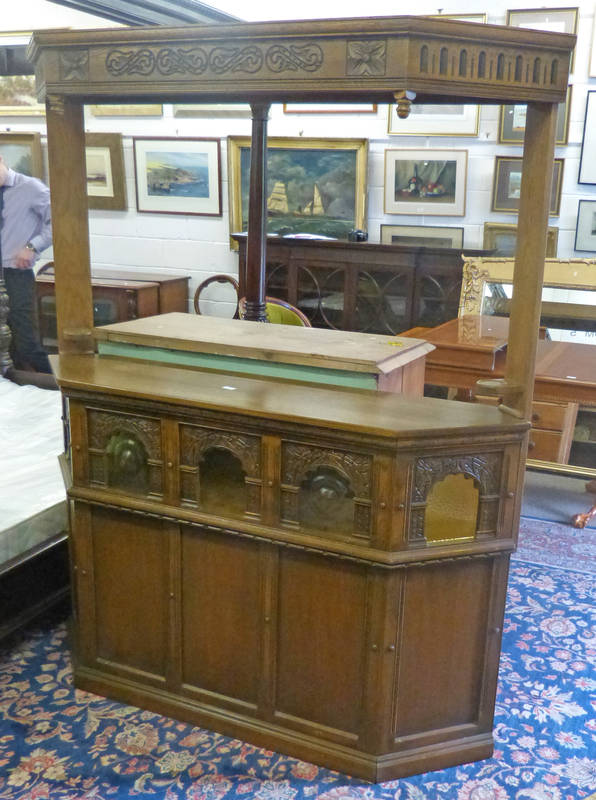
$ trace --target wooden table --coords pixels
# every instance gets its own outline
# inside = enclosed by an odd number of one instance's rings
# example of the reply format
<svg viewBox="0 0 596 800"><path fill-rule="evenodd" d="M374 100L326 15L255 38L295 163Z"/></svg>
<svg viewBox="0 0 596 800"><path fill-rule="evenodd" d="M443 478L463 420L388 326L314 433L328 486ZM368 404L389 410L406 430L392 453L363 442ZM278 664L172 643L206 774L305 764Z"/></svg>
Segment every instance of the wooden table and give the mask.
<svg viewBox="0 0 596 800"><path fill-rule="evenodd" d="M423 396L425 357L435 347L427 342L410 338L269 324L177 313L104 326L94 329L100 355L115 355L258 376L328 384L353 388L377 389L417 396Z"/></svg>

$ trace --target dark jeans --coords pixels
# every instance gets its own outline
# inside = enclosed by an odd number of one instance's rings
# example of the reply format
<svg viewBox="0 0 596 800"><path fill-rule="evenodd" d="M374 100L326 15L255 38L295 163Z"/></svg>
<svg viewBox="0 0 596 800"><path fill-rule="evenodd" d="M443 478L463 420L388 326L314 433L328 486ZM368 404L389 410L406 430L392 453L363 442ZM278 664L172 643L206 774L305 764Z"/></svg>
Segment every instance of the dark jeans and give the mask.
<svg viewBox="0 0 596 800"><path fill-rule="evenodd" d="M9 301L9 309L8 322L11 332L11 355L16 369L25 370L34 370L38 372L51 373L51 369L47 354L40 344L35 309L35 276L32 269L24 269L6 268L4 272L4 279Z"/></svg>

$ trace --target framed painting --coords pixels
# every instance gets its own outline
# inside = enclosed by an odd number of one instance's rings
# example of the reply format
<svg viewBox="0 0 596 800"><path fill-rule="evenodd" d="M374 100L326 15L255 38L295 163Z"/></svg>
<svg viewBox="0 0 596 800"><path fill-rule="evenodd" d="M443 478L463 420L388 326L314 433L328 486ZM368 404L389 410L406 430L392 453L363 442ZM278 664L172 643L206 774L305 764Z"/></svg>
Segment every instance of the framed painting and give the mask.
<svg viewBox="0 0 596 800"><path fill-rule="evenodd" d="M507 25L515 27L527 28L560 33L575 34L577 29L578 7L561 7L557 8L513 9L507 11ZM570 71L573 67L574 53L572 53Z"/></svg>
<svg viewBox="0 0 596 800"><path fill-rule="evenodd" d="M579 200L575 242L575 250L579 251L596 252L596 200Z"/></svg>
<svg viewBox="0 0 596 800"><path fill-rule="evenodd" d="M387 225L381 224L381 243L397 245L434 247L459 249L463 247L463 241L464 231L463 227L437 226L413 225Z"/></svg>
<svg viewBox="0 0 596 800"><path fill-rule="evenodd" d="M525 131L527 107L524 103L520 105L504 105L500 107L499 141L502 143L523 145ZM569 85L565 101L558 105L556 128L556 145L567 145L569 125L569 112L571 104L571 95L572 87Z"/></svg>
<svg viewBox="0 0 596 800"><path fill-rule="evenodd" d="M7 166L20 173L41 179L43 179L43 163L40 133L26 133L0 132L0 151Z"/></svg>
<svg viewBox="0 0 596 800"><path fill-rule="evenodd" d="M88 207L92 209L113 210L127 210L125 174L121 133L86 133L85 138Z"/></svg>
<svg viewBox="0 0 596 800"><path fill-rule="evenodd" d="M522 173L522 157L514 157L496 156L492 204L492 211L511 213L518 213L519 209ZM551 216L558 216L560 209L561 193L564 163L564 159L558 158L554 160L553 179L550 208L549 212Z"/></svg>
<svg viewBox="0 0 596 800"><path fill-rule="evenodd" d="M386 149L385 154L385 182L384 193L385 197L384 210L388 214L465 216L467 157L467 150L411 149Z"/></svg>
<svg viewBox="0 0 596 800"><path fill-rule="evenodd" d="M40 104L37 100L34 75L1 75L0 80L0 116L44 116L46 111L45 104Z"/></svg>
<svg viewBox="0 0 596 800"><path fill-rule="evenodd" d="M173 111L174 117L185 118L223 118L228 117L251 118L251 109L249 104L223 104L173 104Z"/></svg>
<svg viewBox="0 0 596 800"><path fill-rule="evenodd" d="M120 105L106 104L104 105L92 105L88 106L93 116L100 117L113 116L118 117L133 116L162 116L163 108L162 104L132 104Z"/></svg>
<svg viewBox="0 0 596 800"><path fill-rule="evenodd" d="M583 184L596 184L596 91L587 91L586 108L579 169L578 183Z"/></svg>
<svg viewBox="0 0 596 800"><path fill-rule="evenodd" d="M484 225L483 248L492 251L493 256L514 257L517 243L517 225L514 223L494 223L486 222ZM556 227L548 227L547 232L546 257L551 258L555 258L557 254L558 237L559 229Z"/></svg>
<svg viewBox="0 0 596 800"><path fill-rule="evenodd" d="M138 212L215 216L222 216L220 139L168 137L163 138L135 137L133 141L137 208Z"/></svg>
<svg viewBox="0 0 596 800"><path fill-rule="evenodd" d="M397 104L391 104L388 108L388 133L393 135L450 136L466 136L475 137L478 133L479 105L448 104L442 105L420 104L412 103L409 116L405 119L400 119L397 114Z"/></svg>
<svg viewBox="0 0 596 800"><path fill-rule="evenodd" d="M377 104L371 103L350 103L346 104L336 103L291 103L289 104L283 104L283 112L286 114L306 114L349 113L377 113Z"/></svg>
<svg viewBox="0 0 596 800"><path fill-rule="evenodd" d="M282 235L295 234L347 239L351 229L365 229L366 179L368 143L366 139L315 139L280 137L269 137L267 144L267 179L266 196L268 233ZM230 136L228 140L230 220L230 232L245 231L247 227L250 169L250 138Z"/></svg>
<svg viewBox="0 0 596 800"><path fill-rule="evenodd" d="M486 13L473 13L471 14L439 14L425 15L435 18L439 18L469 22L486 23L487 17Z"/></svg>
<svg viewBox="0 0 596 800"><path fill-rule="evenodd" d="M595 14L593 26L591 45L591 51L590 56L589 69L588 73L589 77L596 77L596 14Z"/></svg>

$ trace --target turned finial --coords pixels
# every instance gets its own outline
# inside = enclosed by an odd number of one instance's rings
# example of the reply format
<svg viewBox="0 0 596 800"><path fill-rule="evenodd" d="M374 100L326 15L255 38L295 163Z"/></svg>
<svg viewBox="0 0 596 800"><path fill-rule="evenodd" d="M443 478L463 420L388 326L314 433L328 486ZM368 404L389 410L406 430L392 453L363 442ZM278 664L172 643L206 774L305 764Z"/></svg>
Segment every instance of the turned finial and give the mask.
<svg viewBox="0 0 596 800"><path fill-rule="evenodd" d="M397 114L400 119L405 119L409 116L411 105L411 101L416 97L416 93L405 90L394 93L394 95L397 105Z"/></svg>

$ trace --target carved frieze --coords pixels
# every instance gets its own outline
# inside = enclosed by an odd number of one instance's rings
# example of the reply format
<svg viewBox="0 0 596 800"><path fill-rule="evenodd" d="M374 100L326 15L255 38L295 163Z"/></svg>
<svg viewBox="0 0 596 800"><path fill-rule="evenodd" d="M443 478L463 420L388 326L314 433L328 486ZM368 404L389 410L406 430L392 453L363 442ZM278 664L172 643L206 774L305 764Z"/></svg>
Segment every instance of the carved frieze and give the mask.
<svg viewBox="0 0 596 800"><path fill-rule="evenodd" d="M251 477L260 478L261 468L261 443L259 437L233 433L227 431L189 426L182 426L180 436L180 463L187 466L198 467L204 453L207 449L216 448L221 448L231 453L239 460L246 475Z"/></svg>
<svg viewBox="0 0 596 800"><path fill-rule="evenodd" d="M179 47L171 47L161 48L156 51L146 48L125 50L117 49L110 51L107 55L105 61L107 72L115 77L139 75L148 76L156 72L164 76L177 75L201 75L205 73L220 75L239 73L255 74L265 67L272 72L277 73L302 71L312 73L320 69L323 63L323 50L319 45L308 43L300 45L286 45L278 44L265 48L257 44L240 46L217 46L210 49L198 46L189 48Z"/></svg>
<svg viewBox="0 0 596 800"><path fill-rule="evenodd" d="M86 81L89 77L89 51L86 49L72 49L60 53L60 74L61 80L68 81Z"/></svg>
<svg viewBox="0 0 596 800"><path fill-rule="evenodd" d="M348 479L356 496L366 498L370 497L372 458L368 456L323 448L319 448L285 442L282 449L282 483L299 486L308 474L319 467L330 467L345 475Z"/></svg>
<svg viewBox="0 0 596 800"><path fill-rule="evenodd" d="M118 433L128 434L139 439L143 445L148 457L153 460L161 460L161 426L159 420L118 413L89 410L88 415L89 443L90 448L102 451L106 450L108 442L112 436Z"/></svg>
<svg viewBox="0 0 596 800"><path fill-rule="evenodd" d="M416 462L413 495L413 502L426 502L429 491L436 482L451 474L465 474L475 479L480 488L480 496L497 494L499 487L502 469L502 453L492 453L485 455L473 455L469 454L453 456L440 456L419 458Z"/></svg>
<svg viewBox="0 0 596 800"><path fill-rule="evenodd" d="M387 42L376 39L371 40L355 41L348 42L347 49L346 75L351 76L365 77L382 76L386 74L387 54Z"/></svg>

